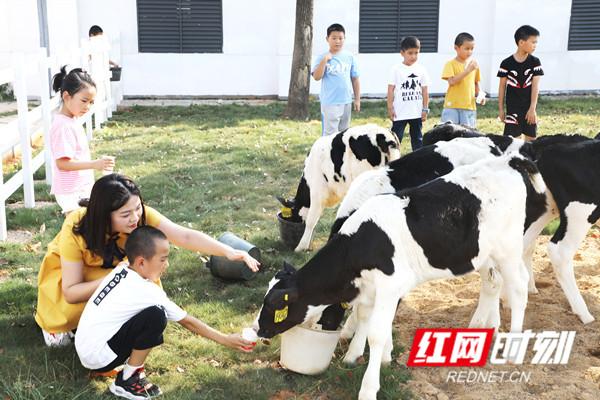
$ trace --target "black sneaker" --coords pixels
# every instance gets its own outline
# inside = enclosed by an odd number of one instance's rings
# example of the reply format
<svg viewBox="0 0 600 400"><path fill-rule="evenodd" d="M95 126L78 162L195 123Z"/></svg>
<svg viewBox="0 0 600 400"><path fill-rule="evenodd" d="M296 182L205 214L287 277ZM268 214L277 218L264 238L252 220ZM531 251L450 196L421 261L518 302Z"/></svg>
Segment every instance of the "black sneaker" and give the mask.
<svg viewBox="0 0 600 400"><path fill-rule="evenodd" d="M111 392L117 396L129 399L149 399L161 395L162 393L159 387L147 381L145 375L143 368L138 368L129 379L123 381L123 371L119 372L115 380L109 388Z"/></svg>

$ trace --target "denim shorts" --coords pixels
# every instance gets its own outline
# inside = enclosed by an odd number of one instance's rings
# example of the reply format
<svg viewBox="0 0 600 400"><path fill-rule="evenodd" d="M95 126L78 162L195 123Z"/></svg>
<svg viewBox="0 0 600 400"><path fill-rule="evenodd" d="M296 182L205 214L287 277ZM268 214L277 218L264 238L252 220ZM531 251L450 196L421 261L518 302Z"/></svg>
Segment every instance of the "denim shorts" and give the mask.
<svg viewBox="0 0 600 400"><path fill-rule="evenodd" d="M450 121L456 124L460 124L474 128L476 127L476 111L474 110L461 109L451 108L444 108L441 115L441 121L442 123Z"/></svg>

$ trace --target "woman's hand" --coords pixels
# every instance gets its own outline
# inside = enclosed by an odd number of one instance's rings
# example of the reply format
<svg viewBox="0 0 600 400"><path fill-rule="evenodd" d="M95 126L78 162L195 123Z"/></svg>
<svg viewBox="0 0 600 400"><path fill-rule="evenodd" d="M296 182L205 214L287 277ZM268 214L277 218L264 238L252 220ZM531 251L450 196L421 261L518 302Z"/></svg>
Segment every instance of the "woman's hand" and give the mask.
<svg viewBox="0 0 600 400"><path fill-rule="evenodd" d="M245 251L237 250L232 248L226 252L225 257L232 261L244 261L248 268L254 272L257 272L259 269L260 263L246 252Z"/></svg>

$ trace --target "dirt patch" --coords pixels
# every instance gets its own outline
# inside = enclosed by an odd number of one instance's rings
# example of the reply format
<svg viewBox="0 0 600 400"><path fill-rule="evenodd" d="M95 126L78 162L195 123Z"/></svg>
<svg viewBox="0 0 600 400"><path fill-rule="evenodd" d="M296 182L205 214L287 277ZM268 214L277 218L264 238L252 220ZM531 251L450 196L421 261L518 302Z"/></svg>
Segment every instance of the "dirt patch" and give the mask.
<svg viewBox="0 0 600 400"><path fill-rule="evenodd" d="M33 233L29 231L21 230L9 230L7 233L7 239L6 241L10 243L19 243L24 244L29 242L33 236Z"/></svg>
<svg viewBox="0 0 600 400"><path fill-rule="evenodd" d="M1 269L0 270L0 283L1 283L7 280L10 276L10 275L9 271Z"/></svg>
<svg viewBox="0 0 600 400"><path fill-rule="evenodd" d="M36 200L35 203L35 207L38 208L52 207L56 204L55 202L43 201ZM6 208L10 210L19 209L24 208L24 203L21 201L16 201L18 202L10 203L6 204Z"/></svg>
<svg viewBox="0 0 600 400"><path fill-rule="evenodd" d="M539 294L530 295L523 328L537 332L545 330L573 330L577 332L568 365L530 365L531 346L524 365L497 366L489 364L482 368L465 369L457 368L411 368L413 379L407 384L418 399L513 399L517 400L562 399L600 399L600 240L596 234L590 234L579 249L574 261L577 283L591 312L597 320L584 326L571 311L563 292L556 279L546 251L549 237L540 237L534 256L534 268ZM397 360L405 366L416 327L467 327L476 307L480 287L478 274L471 274L457 279L430 282L419 287L403 300L399 308L394 324L397 337L396 343L401 343L407 350ZM449 370L482 372L501 371L531 373L529 382L463 383L447 382ZM502 309L502 331L508 331L510 319L510 310Z"/></svg>

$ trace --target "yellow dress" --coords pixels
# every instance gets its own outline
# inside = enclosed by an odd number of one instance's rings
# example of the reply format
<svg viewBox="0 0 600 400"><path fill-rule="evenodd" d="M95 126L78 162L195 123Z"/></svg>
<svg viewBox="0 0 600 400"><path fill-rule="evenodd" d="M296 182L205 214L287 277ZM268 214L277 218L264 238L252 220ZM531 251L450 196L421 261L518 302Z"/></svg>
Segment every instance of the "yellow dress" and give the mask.
<svg viewBox="0 0 600 400"><path fill-rule="evenodd" d="M457 85L449 86L445 97L444 108L464 109L471 110L476 110L475 83L480 82L481 79L480 72L479 68L466 75ZM461 73L465 70L465 64L460 62L455 59L452 59L445 64L442 74L442 79L446 80Z"/></svg>
<svg viewBox="0 0 600 400"><path fill-rule="evenodd" d="M73 226L81 220L87 209L81 208L70 213L65 220L60 231L54 239L49 243L47 252L42 262L38 276L38 295L35 319L37 323L41 328L50 333L66 332L76 328L86 302L71 304L67 303L63 296L62 289L61 255L66 260L76 262L83 262L83 269L84 281L90 281L102 278L109 273L112 269L102 267L103 261L102 257L96 255L89 250L83 237L73 232ZM162 217L160 213L148 206L144 206L146 219L146 224L154 227L158 226ZM116 244L120 249L124 249L128 234L120 234ZM119 261L115 257L113 266L117 265Z"/></svg>

